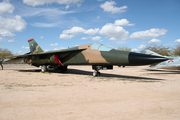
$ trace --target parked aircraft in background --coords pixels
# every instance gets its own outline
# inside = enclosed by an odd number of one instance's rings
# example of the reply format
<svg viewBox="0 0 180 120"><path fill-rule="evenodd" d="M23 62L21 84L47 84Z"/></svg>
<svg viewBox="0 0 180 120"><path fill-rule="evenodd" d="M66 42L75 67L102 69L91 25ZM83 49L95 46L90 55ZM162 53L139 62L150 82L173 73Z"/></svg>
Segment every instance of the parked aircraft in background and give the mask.
<svg viewBox="0 0 180 120"><path fill-rule="evenodd" d="M169 69L180 70L180 57L171 57L163 56L164 58L165 57L169 59L166 61L155 64L151 64L150 67L152 68L165 69ZM146 50L141 51L141 53L149 54L150 55L155 55L163 57L161 56L163 55L161 55L149 50L145 49Z"/></svg>
<svg viewBox="0 0 180 120"><path fill-rule="evenodd" d="M99 70L112 69L113 69L113 65L124 66L133 66L146 65L150 64L157 63L167 60L167 58L160 56L149 55L140 53L131 52L118 50L105 46L101 44L90 44L82 45L66 49L61 50L44 52L34 39L30 39L31 40L28 40L29 44L30 52L26 54L17 56L15 56L15 58L8 61L6 62L12 62L24 60L24 62L37 67L41 66L41 70L42 72L46 72L49 68L58 69L62 71L63 72L67 70L67 66L70 65L92 65L92 69L94 69L93 76L99 76L100 74Z"/></svg>

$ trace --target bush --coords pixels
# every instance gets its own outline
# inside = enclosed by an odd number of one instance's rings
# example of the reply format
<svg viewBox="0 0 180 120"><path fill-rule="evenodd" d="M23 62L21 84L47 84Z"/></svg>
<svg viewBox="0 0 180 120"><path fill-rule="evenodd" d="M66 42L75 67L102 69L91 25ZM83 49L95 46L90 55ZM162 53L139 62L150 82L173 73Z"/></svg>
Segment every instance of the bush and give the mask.
<svg viewBox="0 0 180 120"><path fill-rule="evenodd" d="M170 47L168 46L158 45L154 44L156 45L152 45L146 46L146 49L148 49L161 55L166 56L171 56L172 55L172 51Z"/></svg>
<svg viewBox="0 0 180 120"><path fill-rule="evenodd" d="M174 49L173 47L172 54L175 56L180 56L180 43L178 43Z"/></svg>
<svg viewBox="0 0 180 120"><path fill-rule="evenodd" d="M123 47L125 46L121 47L118 47L117 50L127 51L131 51L131 48L127 47Z"/></svg>
<svg viewBox="0 0 180 120"><path fill-rule="evenodd" d="M14 55L12 53L12 52L7 49L0 48L0 60L9 58Z"/></svg>

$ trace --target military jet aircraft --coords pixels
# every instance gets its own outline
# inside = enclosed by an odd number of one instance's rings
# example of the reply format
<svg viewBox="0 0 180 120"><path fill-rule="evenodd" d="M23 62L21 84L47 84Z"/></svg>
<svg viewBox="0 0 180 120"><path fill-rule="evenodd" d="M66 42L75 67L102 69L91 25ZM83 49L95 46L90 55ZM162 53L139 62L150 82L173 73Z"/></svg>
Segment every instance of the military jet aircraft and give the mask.
<svg viewBox="0 0 180 120"><path fill-rule="evenodd" d="M15 56L15 58L7 62L11 62L24 60L24 62L37 67L41 66L41 70L44 74L48 69L49 68L58 69L62 72L66 71L68 65L92 65L92 69L94 69L93 76L100 76L100 74L99 70L113 69L113 65L124 66L133 66L146 65L161 62L167 60L167 58L159 56L156 56L126 51L116 50L110 47L104 46L106 45L99 44L93 43L95 44L90 44L82 45L66 49L56 51L52 51L44 52L34 39L30 39L29 41L28 39L29 44L30 52L23 55Z"/></svg>
<svg viewBox="0 0 180 120"><path fill-rule="evenodd" d="M180 57L172 57L162 56L168 58L168 60L166 60L166 61L154 64L151 64L150 67L152 68L163 69L167 69L180 70ZM163 56L161 55L156 53L150 50L144 49L146 50L141 51L141 53L150 54L148 55L152 55Z"/></svg>

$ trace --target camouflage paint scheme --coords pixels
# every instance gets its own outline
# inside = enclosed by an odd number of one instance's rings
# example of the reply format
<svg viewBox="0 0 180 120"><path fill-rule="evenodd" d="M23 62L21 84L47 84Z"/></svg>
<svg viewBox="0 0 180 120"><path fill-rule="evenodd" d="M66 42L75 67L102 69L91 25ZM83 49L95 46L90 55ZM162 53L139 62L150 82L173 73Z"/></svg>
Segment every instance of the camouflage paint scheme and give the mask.
<svg viewBox="0 0 180 120"><path fill-rule="evenodd" d="M97 66L101 65L102 66L106 66L110 65L111 66L115 65L122 66L126 66L145 65L159 62L167 60L163 57L158 57L156 56L138 53L131 52L118 50L105 46L101 44L88 44L74 47L66 49L61 50L44 52L34 39L31 39L27 41L29 42L30 53L18 56L12 60L8 61L10 62L14 60L20 60L24 59L25 62L31 65L37 66L47 66L49 65L54 66L58 66L79 65L88 65ZM95 68L95 70L99 70L97 69Z"/></svg>
<svg viewBox="0 0 180 120"><path fill-rule="evenodd" d="M35 41L34 39L29 39L31 40L28 40L31 53L35 54L38 53L42 53L38 56L31 56L30 58L31 60L29 61L27 60L29 64L37 66L44 65L55 64L59 64L54 61L54 53L59 53L58 56L61 61L62 61L63 65L84 65L103 64L108 64L119 65L119 63L124 64L122 65L128 64L128 54L129 52L122 51L118 51L119 52L121 52L121 56L117 56L117 51L117 50L111 49L107 47L108 50L105 50L99 51L99 48L103 45L97 44L88 44L70 48L56 51L48 51L44 56L43 54L44 52L40 47ZM90 47L93 45L95 45L95 47ZM53 55L50 54L52 53ZM71 52L68 52L69 51Z"/></svg>

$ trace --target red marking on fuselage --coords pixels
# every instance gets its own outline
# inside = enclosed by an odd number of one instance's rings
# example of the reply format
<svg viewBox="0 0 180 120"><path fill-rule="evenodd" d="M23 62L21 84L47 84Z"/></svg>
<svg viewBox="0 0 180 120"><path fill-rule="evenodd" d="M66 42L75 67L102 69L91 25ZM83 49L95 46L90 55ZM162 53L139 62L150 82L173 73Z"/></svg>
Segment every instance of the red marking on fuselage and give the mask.
<svg viewBox="0 0 180 120"><path fill-rule="evenodd" d="M151 55L153 55L153 53L148 54Z"/></svg>
<svg viewBox="0 0 180 120"><path fill-rule="evenodd" d="M173 62L173 60L169 60L168 63Z"/></svg>
<svg viewBox="0 0 180 120"><path fill-rule="evenodd" d="M60 60L60 57L59 59L58 54L55 54L54 57L54 61L57 63L62 65L63 66L64 66Z"/></svg>
<svg viewBox="0 0 180 120"><path fill-rule="evenodd" d="M29 39L28 42L32 41L33 40L35 39Z"/></svg>

